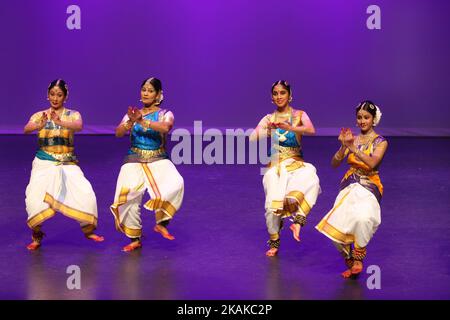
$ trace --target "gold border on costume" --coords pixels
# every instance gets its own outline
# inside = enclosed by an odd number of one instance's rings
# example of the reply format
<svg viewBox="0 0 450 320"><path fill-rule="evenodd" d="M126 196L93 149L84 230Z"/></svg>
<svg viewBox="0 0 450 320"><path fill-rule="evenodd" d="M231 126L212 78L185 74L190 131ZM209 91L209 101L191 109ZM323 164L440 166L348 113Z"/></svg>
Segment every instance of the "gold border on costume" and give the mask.
<svg viewBox="0 0 450 320"><path fill-rule="evenodd" d="M355 248L361 249L365 248L375 233L381 222L381 217L379 199L380 201L383 191L383 187L380 180L377 169L371 169L366 164L361 161L352 153L349 153L347 162L351 167L345 174L341 182L341 189L336 199L333 207L316 226L317 230L335 242L346 245L354 244ZM365 145L365 149L357 148L368 155L373 154L375 148L374 142L380 136L376 135ZM384 137L379 140L384 141Z"/></svg>
<svg viewBox="0 0 450 320"><path fill-rule="evenodd" d="M47 120L44 128L37 132L39 148L33 161L30 179L26 189L26 208L28 215L27 224L30 228L35 229L59 212L79 222L85 234L92 233L97 225L97 206L95 194L90 183L76 164L77 160L73 151L74 131L55 124L52 120ZM64 108L60 117L64 121L74 121L80 119L81 115L77 111ZM49 110L45 110L36 113L30 118L30 122L39 123L43 113Z"/></svg>
<svg viewBox="0 0 450 320"><path fill-rule="evenodd" d="M184 183L182 178L171 161L167 159L146 163L126 163L122 165L117 182L115 201L110 207L115 219L116 229L131 238L141 237L142 225L140 218L140 209L142 197L146 190L150 195L151 199L142 206L146 209L154 211L156 223L172 219L181 206L184 193Z"/></svg>

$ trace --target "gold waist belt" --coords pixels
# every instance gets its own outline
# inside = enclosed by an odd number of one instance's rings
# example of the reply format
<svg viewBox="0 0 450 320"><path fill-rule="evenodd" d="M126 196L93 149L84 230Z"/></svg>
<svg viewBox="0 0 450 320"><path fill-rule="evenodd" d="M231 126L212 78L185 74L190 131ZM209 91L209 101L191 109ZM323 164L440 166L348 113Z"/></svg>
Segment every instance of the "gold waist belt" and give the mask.
<svg viewBox="0 0 450 320"><path fill-rule="evenodd" d="M378 175L379 172L376 170L367 171L361 168L359 168L351 167L351 173L353 173L360 176L369 176Z"/></svg>
<svg viewBox="0 0 450 320"><path fill-rule="evenodd" d="M74 161L76 157L75 158L74 153L57 153L49 152L44 150L44 151L58 161L62 162L69 161Z"/></svg>
<svg viewBox="0 0 450 320"><path fill-rule="evenodd" d="M296 159L301 165L299 166L303 166L302 159L300 156L301 148L299 147L285 147L277 145L272 146L277 152L272 154L271 158L271 162L269 163L269 167L271 167L275 165L280 164L281 161L292 158Z"/></svg>
<svg viewBox="0 0 450 320"><path fill-rule="evenodd" d="M294 156L299 156L300 154L301 148L299 147L287 147L276 145L274 145L274 149L277 150L280 157L280 158L284 158Z"/></svg>
<svg viewBox="0 0 450 320"><path fill-rule="evenodd" d="M278 145L274 145L273 148L281 153L293 152L300 153L300 147L287 147Z"/></svg>
<svg viewBox="0 0 450 320"><path fill-rule="evenodd" d="M165 154L165 149L163 148L158 149L154 150L146 150L133 147L132 146L131 150L138 155L143 158L152 158L160 156Z"/></svg>

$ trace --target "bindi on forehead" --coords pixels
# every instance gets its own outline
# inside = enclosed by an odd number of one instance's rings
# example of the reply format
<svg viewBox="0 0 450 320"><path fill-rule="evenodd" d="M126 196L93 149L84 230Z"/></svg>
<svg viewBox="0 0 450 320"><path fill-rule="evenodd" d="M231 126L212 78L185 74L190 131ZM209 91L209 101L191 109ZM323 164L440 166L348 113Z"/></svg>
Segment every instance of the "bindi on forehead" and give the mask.
<svg viewBox="0 0 450 320"><path fill-rule="evenodd" d="M58 94L59 93L64 94L64 93L60 88L54 87L56 88L52 88L50 91L50 93L54 94Z"/></svg>
<svg viewBox="0 0 450 320"><path fill-rule="evenodd" d="M370 119L374 117L369 113L365 111L363 112L359 111L357 115L358 118Z"/></svg>

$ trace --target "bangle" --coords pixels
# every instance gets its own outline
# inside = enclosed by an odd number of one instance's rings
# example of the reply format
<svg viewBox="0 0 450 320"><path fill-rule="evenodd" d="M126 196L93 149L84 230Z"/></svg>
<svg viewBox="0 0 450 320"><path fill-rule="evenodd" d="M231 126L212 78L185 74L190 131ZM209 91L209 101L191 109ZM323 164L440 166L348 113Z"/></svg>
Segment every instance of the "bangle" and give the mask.
<svg viewBox="0 0 450 320"><path fill-rule="evenodd" d="M334 157L336 160L341 161L345 158L345 154L346 150L341 148L335 153ZM342 156L339 156L339 154L340 154L343 149L343 151L342 154L343 152Z"/></svg>
<svg viewBox="0 0 450 320"><path fill-rule="evenodd" d="M129 121L124 122L124 125L125 129L130 130L132 128L133 124L131 120L127 120Z"/></svg>

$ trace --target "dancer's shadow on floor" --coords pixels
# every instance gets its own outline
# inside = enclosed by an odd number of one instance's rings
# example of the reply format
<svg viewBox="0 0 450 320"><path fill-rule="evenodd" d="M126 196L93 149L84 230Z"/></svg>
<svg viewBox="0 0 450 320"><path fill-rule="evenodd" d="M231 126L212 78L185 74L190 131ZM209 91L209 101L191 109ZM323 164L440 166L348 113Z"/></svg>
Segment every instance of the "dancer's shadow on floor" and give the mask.
<svg viewBox="0 0 450 320"><path fill-rule="evenodd" d="M171 258L163 259L153 259L148 254L143 254L141 249L122 255L117 268L112 274L113 288L114 295L111 298L124 300L133 299L144 299L165 300L176 299L175 285L176 279L176 273L172 267L172 263Z"/></svg>
<svg viewBox="0 0 450 320"><path fill-rule="evenodd" d="M336 295L336 300L365 300L365 294L364 290L366 283L363 272L357 279L352 278L350 279L342 279L342 285L338 289Z"/></svg>
<svg viewBox="0 0 450 320"><path fill-rule="evenodd" d="M301 278L287 272L283 272L283 261L277 256L273 257L267 258L267 275L266 279L265 296L261 299L276 300L303 300L307 298L307 290L308 284Z"/></svg>

